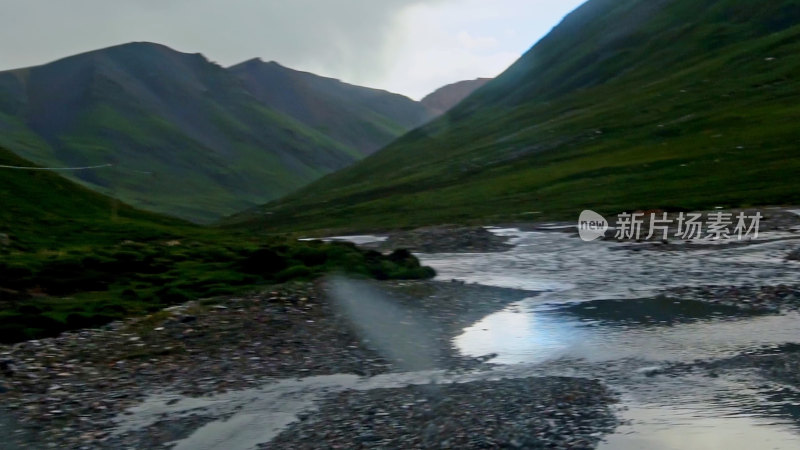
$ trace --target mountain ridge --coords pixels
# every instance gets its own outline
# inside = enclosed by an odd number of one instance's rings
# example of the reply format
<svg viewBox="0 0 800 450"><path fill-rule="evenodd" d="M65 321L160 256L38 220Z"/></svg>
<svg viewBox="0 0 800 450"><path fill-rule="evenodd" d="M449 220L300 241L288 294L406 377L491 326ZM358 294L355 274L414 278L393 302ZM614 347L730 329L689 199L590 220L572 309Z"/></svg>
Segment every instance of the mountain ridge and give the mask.
<svg viewBox="0 0 800 450"><path fill-rule="evenodd" d="M97 191L144 209L201 222L210 222L222 216L281 196L331 172L347 166L432 116L422 105L400 96L351 85L347 89L386 99L389 107L373 112L369 103L327 104L326 112L352 128L356 124L371 129L368 137L360 141L350 140L334 126L324 129L317 120L306 122L256 98L248 85L230 70L208 60L200 54L181 53L159 44L135 42L75 55L43 65L0 72L0 144L34 163L51 166L114 164L112 171L69 174L70 178ZM280 68L291 78L296 71ZM394 115L393 104L402 104ZM318 81L329 86L333 81Z"/></svg>
<svg viewBox="0 0 800 450"><path fill-rule="evenodd" d="M477 78L477 79L461 81L444 86L429 94L419 101L419 102L442 115L457 105L478 89L482 87L489 82L492 78Z"/></svg>
<svg viewBox="0 0 800 450"><path fill-rule="evenodd" d="M386 145L404 130L410 130L434 117L433 113L407 97L384 90L357 86L332 78L319 76L309 72L290 69L274 61L264 62L259 57L227 68L242 81L246 89L262 103L271 105L275 109L319 130L324 130L339 141L356 148L364 155L370 154ZM350 113L345 116L342 111Z"/></svg>
<svg viewBox="0 0 800 450"><path fill-rule="evenodd" d="M798 87L795 71L800 31L800 1L782 1L761 9L755 0L690 1L592 0L575 10L510 68L440 118L409 133L381 151L280 200L231 219L229 223L270 226L274 229L319 228L346 229L356 222L368 229L459 222L502 222L537 219L575 219L583 208L609 214L638 209L698 209L798 202L796 143L800 138L788 119L800 116L795 98Z"/></svg>

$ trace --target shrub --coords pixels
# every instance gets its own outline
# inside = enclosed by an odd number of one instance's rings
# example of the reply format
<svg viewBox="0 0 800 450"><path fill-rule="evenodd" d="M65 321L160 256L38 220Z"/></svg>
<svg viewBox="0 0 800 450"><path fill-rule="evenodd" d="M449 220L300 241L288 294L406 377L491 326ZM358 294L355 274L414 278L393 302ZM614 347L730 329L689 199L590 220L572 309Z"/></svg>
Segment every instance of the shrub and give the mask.
<svg viewBox="0 0 800 450"><path fill-rule="evenodd" d="M268 274L274 274L286 268L286 259L269 247L263 247L251 253L247 254L243 261L238 264L238 268L243 272L250 274L257 274L261 275Z"/></svg>
<svg viewBox="0 0 800 450"><path fill-rule="evenodd" d="M284 282L289 281L295 279L302 279L310 277L312 275L312 271L308 267L297 265L289 268L282 271L276 275L276 281L280 282Z"/></svg>

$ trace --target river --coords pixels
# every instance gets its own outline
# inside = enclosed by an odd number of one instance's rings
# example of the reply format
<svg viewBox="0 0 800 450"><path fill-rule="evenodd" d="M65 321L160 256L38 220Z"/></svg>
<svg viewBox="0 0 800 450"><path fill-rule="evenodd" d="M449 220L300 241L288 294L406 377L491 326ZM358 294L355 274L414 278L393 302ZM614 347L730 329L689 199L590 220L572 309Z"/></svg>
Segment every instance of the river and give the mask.
<svg viewBox="0 0 800 450"><path fill-rule="evenodd" d="M428 383L431 379L458 382L500 377L527 377L533 375L563 375L600 379L620 395L617 413L624 423L600 445L605 449L782 449L800 449L800 415L796 392L746 370L731 370L718 374L688 373L677 376L658 375L659 370L672 364L723 358L771 346L800 342L800 317L797 313L747 312L731 306L711 304L668 292L672 288L710 285L755 287L797 282L800 264L786 261L787 252L798 245L799 238L793 233L766 233L758 243L664 251L637 245L602 241L587 243L566 232L532 232L494 228L492 232L508 237L515 248L503 253L421 254L422 262L437 269L439 279L534 291L530 297L478 320L452 342L463 355L479 356L496 353L494 370L453 374L426 372L395 373L363 378L348 374L271 382L262 388L221 394L203 400L157 395L129 412L119 427L121 431L143 427L165 414L180 415L205 410L225 419L202 426L175 447L197 449L210 448L249 449L276 436L303 411L311 410L323 396L347 389L364 390ZM359 243L368 242L370 237L359 236Z"/></svg>
<svg viewBox="0 0 800 450"><path fill-rule="evenodd" d="M533 289L543 292L487 317L467 329L454 342L461 352L472 356L496 353L495 364L539 366L541 373L598 377L622 394L620 413L627 423L607 439L603 449L750 449L755 448L800 449L799 417L786 413L788 399L769 395L780 388L743 372L721 376L650 377L647 373L665 364L731 356L764 346L800 341L800 317L796 314L746 314L733 308L660 295L670 288L685 286L758 286L797 282L799 265L784 260L789 248L796 248L798 242L790 235L772 234L767 242L743 246L719 246L690 252L646 250L640 244L624 245L605 241L585 242L561 232L522 232L512 229L497 229L493 232L509 236L516 247L505 253L422 255L423 261L437 269L440 277L500 287Z"/></svg>

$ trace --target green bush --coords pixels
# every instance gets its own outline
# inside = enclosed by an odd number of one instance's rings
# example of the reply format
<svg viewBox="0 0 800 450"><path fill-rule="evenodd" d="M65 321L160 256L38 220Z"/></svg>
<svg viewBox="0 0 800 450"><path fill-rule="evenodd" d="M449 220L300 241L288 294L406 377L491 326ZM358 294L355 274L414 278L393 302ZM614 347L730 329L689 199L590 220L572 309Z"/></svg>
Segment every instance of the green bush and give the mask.
<svg viewBox="0 0 800 450"><path fill-rule="evenodd" d="M263 247L246 255L242 261L237 265L240 271L250 274L257 274L261 275L268 274L275 274L286 268L286 259L273 249L268 247Z"/></svg>
<svg viewBox="0 0 800 450"><path fill-rule="evenodd" d="M295 279L305 279L311 276L312 272L308 267L299 265L297 266L293 266L289 268L282 271L276 275L276 281L283 283Z"/></svg>
<svg viewBox="0 0 800 450"><path fill-rule="evenodd" d="M260 285L310 279L332 272L353 274L381 279L408 278L425 278L433 276L432 270L421 267L418 260L405 249L386 255L373 251L365 251L350 243L300 242L274 239L255 244L243 239L228 239L193 242L189 245L167 246L159 242L127 243L110 246L83 246L54 251L10 254L0 264L0 294L6 306L0 319L0 339L8 342L56 335L64 330L100 326L112 320L130 315L156 311L166 306L206 297L228 295ZM25 295L29 291L43 294L47 297Z"/></svg>
<svg viewBox="0 0 800 450"><path fill-rule="evenodd" d="M322 245L314 246L302 246L294 250L290 255L291 258L306 266L313 267L324 265L329 257L329 252L336 247L326 246Z"/></svg>

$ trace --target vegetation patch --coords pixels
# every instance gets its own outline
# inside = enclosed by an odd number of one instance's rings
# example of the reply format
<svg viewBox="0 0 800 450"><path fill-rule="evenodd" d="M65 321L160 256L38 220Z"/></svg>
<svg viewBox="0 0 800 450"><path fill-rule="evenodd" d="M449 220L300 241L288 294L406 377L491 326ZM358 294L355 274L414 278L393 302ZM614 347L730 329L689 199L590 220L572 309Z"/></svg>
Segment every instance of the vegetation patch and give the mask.
<svg viewBox="0 0 800 450"><path fill-rule="evenodd" d="M262 285L298 280L310 280L327 273L342 272L357 276L384 279L415 279L433 277L433 269L420 266L419 261L405 250L384 254L360 249L353 244L300 241L284 236L258 236L203 227L137 210L81 187L48 171L6 170L0 180L0 291L0 342L11 342L56 335L66 330L94 327L131 315L149 313L189 300L234 294ZM0 149L0 164L27 167L30 163Z"/></svg>

